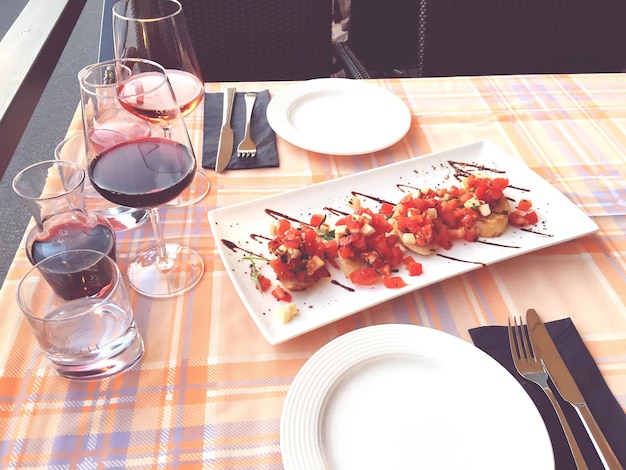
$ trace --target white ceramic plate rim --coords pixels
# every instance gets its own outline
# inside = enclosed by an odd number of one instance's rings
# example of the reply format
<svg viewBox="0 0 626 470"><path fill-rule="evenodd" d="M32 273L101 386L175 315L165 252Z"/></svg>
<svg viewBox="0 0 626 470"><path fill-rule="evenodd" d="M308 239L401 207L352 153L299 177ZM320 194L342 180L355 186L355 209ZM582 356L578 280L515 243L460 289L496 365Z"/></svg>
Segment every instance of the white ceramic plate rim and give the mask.
<svg viewBox="0 0 626 470"><path fill-rule="evenodd" d="M330 407L334 388L341 382L371 364L372 359L401 355L412 356L420 360L432 358L433 364L452 379L451 385L458 385L459 389L452 393L462 400L467 396L473 397L466 414L463 410L447 428L454 432L455 422L458 427L469 427L467 420L472 420L471 428L474 432L464 435L469 441L462 444L478 449L473 457L469 455L455 456L462 449L449 439L440 440L441 435L432 438L432 442L420 442L420 459L427 464L424 468L441 468L442 453L451 454L446 456L447 460L456 458L463 459L466 468L495 469L505 468L514 469L554 469L554 457L549 436L541 415L528 395L508 371L484 352L459 338L437 330L414 325L389 324L366 327L343 335L328 343L309 358L294 379L286 397L281 418L281 451L285 470L321 470L329 468L325 453L332 430L325 429L325 415ZM419 422L418 404L422 396L417 396L409 403L401 401L392 406L404 409L409 416ZM428 404L434 408L434 414L445 416L444 410L451 405L442 398L440 402L436 398ZM361 449L371 457L386 449ZM436 397L439 392L437 383L424 383L424 387L433 388ZM380 397L382 405L385 399L394 400L396 396ZM421 366L416 362L415 374L419 376ZM377 433L377 422L368 427ZM393 429L380 429L386 433L396 433ZM338 444L333 452L342 453ZM383 457L391 464L392 456ZM522 448L533 452L518 452ZM360 414L360 408L351 411ZM361 461L359 469L365 470ZM491 446L497 442L497 449Z"/></svg>
<svg viewBox="0 0 626 470"><path fill-rule="evenodd" d="M401 99L387 89L358 80L335 78L309 80L286 88L272 97L267 109L268 123L279 136L296 146L319 153L335 155L358 155L370 153L389 147L403 138L409 130L411 123L410 111Z"/></svg>
<svg viewBox="0 0 626 470"><path fill-rule="evenodd" d="M470 144L266 197L212 210L207 214L217 248L229 276L243 303L258 327L270 344L278 344L368 308L421 288L482 267L563 242L597 231L597 225L574 204L555 188L521 162L487 140ZM509 178L511 186L530 189L529 193L508 187L504 194L515 199L530 196L540 219L538 230L547 233L549 237L509 227L503 235L494 241L501 246L478 243L455 243L452 250L439 252L443 255L417 259L424 265L424 274L408 278L401 270L400 274L408 285L399 289L387 289L381 284L370 287L355 287L354 293L332 284L330 279L323 279L308 290L293 294L293 299L301 312L287 324L281 323L274 317L278 304L269 292L262 294L255 290L249 274L249 263L242 261L244 254L228 249L221 240L227 240L269 258L265 240L254 241L249 234L269 235L269 229L273 219L263 210L267 208L307 221L313 213L322 212L325 206L350 211L345 204L351 191L358 191L396 202L404 195L396 185L401 183L418 187L452 184L448 160L481 164L500 170ZM332 279L351 287L340 270L329 268ZM275 280L275 275L267 263L257 264L258 269L269 279ZM365 205L377 209L373 203L365 200ZM339 218L328 215L331 222Z"/></svg>

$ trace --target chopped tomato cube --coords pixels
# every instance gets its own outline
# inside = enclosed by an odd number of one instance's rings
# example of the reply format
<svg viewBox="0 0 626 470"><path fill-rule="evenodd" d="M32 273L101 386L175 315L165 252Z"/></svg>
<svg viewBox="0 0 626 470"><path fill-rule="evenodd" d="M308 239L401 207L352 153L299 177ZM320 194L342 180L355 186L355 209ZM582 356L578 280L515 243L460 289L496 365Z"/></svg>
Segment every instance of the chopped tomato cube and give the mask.
<svg viewBox="0 0 626 470"><path fill-rule="evenodd" d="M538 221L538 217L535 211L529 211L525 216L528 225L533 225L537 223Z"/></svg>
<svg viewBox="0 0 626 470"><path fill-rule="evenodd" d="M276 223L276 231L277 235L281 235L285 233L291 226L290 222L287 220L283 219L279 219Z"/></svg>
<svg viewBox="0 0 626 470"><path fill-rule="evenodd" d="M272 294L277 300L282 301L290 302L292 299L291 294L284 290L282 286L278 285L275 289L272 290Z"/></svg>
<svg viewBox="0 0 626 470"><path fill-rule="evenodd" d="M368 286L376 284L380 282L381 278L377 271L373 268L364 268L352 272L349 277L352 282L357 285L361 285Z"/></svg>
<svg viewBox="0 0 626 470"><path fill-rule="evenodd" d="M403 261L410 276L417 276L423 274L423 268L422 264L416 261L412 256L408 255L403 260Z"/></svg>
<svg viewBox="0 0 626 470"><path fill-rule="evenodd" d="M325 215L321 214L313 214L310 221L310 225L315 227L319 227L325 221L326 217Z"/></svg>
<svg viewBox="0 0 626 470"><path fill-rule="evenodd" d="M257 275L258 284L254 286L258 291L260 286L260 292L266 292L271 285L271 281L268 278L261 274Z"/></svg>
<svg viewBox="0 0 626 470"><path fill-rule="evenodd" d="M535 211L532 211L525 214L521 212L516 210L509 214L509 223L517 227L522 227L536 224L538 221L538 217Z"/></svg>
<svg viewBox="0 0 626 470"><path fill-rule="evenodd" d="M529 211L532 206L532 202L530 200L526 199L521 199L518 204L517 207L518 210L523 211Z"/></svg>
<svg viewBox="0 0 626 470"><path fill-rule="evenodd" d="M392 215L394 208L395 207L391 204L386 202L382 204L380 212L386 216L386 217L390 217Z"/></svg>
<svg viewBox="0 0 626 470"><path fill-rule="evenodd" d="M407 286L406 282L400 277L387 277L383 278L383 284L388 288L399 288Z"/></svg>

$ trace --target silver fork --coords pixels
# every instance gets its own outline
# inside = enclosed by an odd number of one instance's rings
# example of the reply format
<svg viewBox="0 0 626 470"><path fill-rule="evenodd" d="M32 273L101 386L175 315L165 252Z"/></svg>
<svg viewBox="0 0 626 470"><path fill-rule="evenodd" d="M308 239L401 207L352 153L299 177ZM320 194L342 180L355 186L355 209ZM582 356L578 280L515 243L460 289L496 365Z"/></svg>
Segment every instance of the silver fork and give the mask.
<svg viewBox="0 0 626 470"><path fill-rule="evenodd" d="M255 157L257 151L256 146L250 135L251 118L256 97L256 93L246 93L244 97L246 108L246 115L245 134L243 140L239 144L237 148L238 157Z"/></svg>
<svg viewBox="0 0 626 470"><path fill-rule="evenodd" d="M547 395L555 410L559 419L578 469L587 469L587 466L569 425L557 400L554 394L548 385L548 375L545 370L538 350L532 348L532 344L526 328L520 318L519 322L514 316L514 323L512 326L510 318L508 321L508 331L510 347L515 367L520 375L526 379L540 386Z"/></svg>

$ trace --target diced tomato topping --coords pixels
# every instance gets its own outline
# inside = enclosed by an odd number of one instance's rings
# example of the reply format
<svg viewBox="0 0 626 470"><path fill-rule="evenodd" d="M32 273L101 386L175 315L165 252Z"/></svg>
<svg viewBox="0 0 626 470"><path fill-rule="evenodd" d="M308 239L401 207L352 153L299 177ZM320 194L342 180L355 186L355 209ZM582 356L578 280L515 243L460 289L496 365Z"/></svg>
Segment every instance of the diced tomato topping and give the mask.
<svg viewBox="0 0 626 470"><path fill-rule="evenodd" d="M518 204L516 208L521 211L525 212L530 210L532 206L532 202L530 200L526 199L521 199Z"/></svg>
<svg viewBox="0 0 626 470"><path fill-rule="evenodd" d="M378 283L382 278L374 268L364 268L352 272L349 277L352 282L357 285L370 286Z"/></svg>
<svg viewBox="0 0 626 470"><path fill-rule="evenodd" d="M310 225L314 227L319 227L325 221L326 217L325 215L321 214L313 214L310 221Z"/></svg>
<svg viewBox="0 0 626 470"><path fill-rule="evenodd" d="M394 207L391 203L384 202L381 207L380 212L387 217L390 217L393 213Z"/></svg>
<svg viewBox="0 0 626 470"><path fill-rule="evenodd" d="M403 259L403 263L405 266L410 276L417 276L423 274L423 268L422 264L416 261L412 256L408 255Z"/></svg>
<svg viewBox="0 0 626 470"><path fill-rule="evenodd" d="M265 292L268 290L271 285L271 281L266 277L261 274L257 274L258 283L260 283L254 287L258 290L260 284L261 292Z"/></svg>
<svg viewBox="0 0 626 470"><path fill-rule="evenodd" d="M283 219L279 219L276 224L276 229L277 235L281 235L285 233L291 226L290 222L287 220Z"/></svg>
<svg viewBox="0 0 626 470"><path fill-rule="evenodd" d="M538 221L538 217L535 211L529 211L531 212L526 213L525 217L528 223L528 225L535 225Z"/></svg>
<svg viewBox="0 0 626 470"><path fill-rule="evenodd" d="M291 294L284 289L281 285L279 285L271 291L272 294L277 300L282 301L289 302L293 299L292 298Z"/></svg>
<svg viewBox="0 0 626 470"><path fill-rule="evenodd" d="M338 252L340 257L344 259L348 259L354 256L355 252L350 246L340 246Z"/></svg>
<svg viewBox="0 0 626 470"><path fill-rule="evenodd" d="M406 282L400 277L384 277L383 279L383 283L385 287L390 288L401 288L407 286Z"/></svg>
<svg viewBox="0 0 626 470"><path fill-rule="evenodd" d="M508 186L509 182L508 178L499 177L497 178L490 179L490 180L492 187L499 189L500 191L504 191Z"/></svg>
<svg viewBox="0 0 626 470"><path fill-rule="evenodd" d="M332 260L338 256L337 243L333 240L324 240L317 233L315 229L303 223L300 228L290 227L284 232L268 242L268 248L276 257L270 261L270 266L279 277L290 280L303 281L331 276L325 266L320 266L320 259L324 262Z"/></svg>
<svg viewBox="0 0 626 470"><path fill-rule="evenodd" d="M532 211L525 213L516 210L509 214L509 223L514 226L518 227L522 227L536 224L538 221L538 217L535 211Z"/></svg>

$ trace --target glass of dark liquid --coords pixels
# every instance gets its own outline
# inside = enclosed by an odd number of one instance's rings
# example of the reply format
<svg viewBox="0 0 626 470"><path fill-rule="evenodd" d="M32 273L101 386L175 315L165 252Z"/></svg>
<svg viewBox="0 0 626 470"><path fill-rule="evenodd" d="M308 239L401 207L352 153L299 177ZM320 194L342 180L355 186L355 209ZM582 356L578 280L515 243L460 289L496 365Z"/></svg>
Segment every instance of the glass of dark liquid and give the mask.
<svg viewBox="0 0 626 470"><path fill-rule="evenodd" d="M88 209L85 203L83 192L86 175L84 169L79 164L67 161L47 160L32 165L20 171L13 180L13 189L27 208L33 217L35 224L27 234L25 246L28 259L34 265L49 257L64 251L76 249L90 249L107 255L115 260L116 255L116 241L114 229L105 217ZM58 294L64 298L73 296L72 290L59 287ZM54 279L54 274L50 274L50 284L56 289L60 284Z"/></svg>
<svg viewBox="0 0 626 470"><path fill-rule="evenodd" d="M135 57L149 59L162 65L166 70L183 117L190 115L202 103L204 96L204 83L201 69L188 28L182 5L178 0L120 0L112 7L113 39L115 58ZM193 204L205 197L210 188L210 182L202 172L198 170L192 182L175 200L168 201L167 205L185 206Z"/></svg>
<svg viewBox="0 0 626 470"><path fill-rule="evenodd" d="M181 112L165 70L161 65L149 60L128 58L108 61L86 67L79 75L82 90L95 89L101 84L114 84L119 105L131 116L141 119L150 125L150 135L128 136L127 140L96 150L96 146L88 146L88 174L93 187L106 199L118 205L148 210L157 245L139 254L129 265L128 276L130 285L141 294L152 297L171 297L186 291L196 285L204 273L204 263L202 257L193 249L170 241L166 243L159 220L159 207L179 196L193 181L196 170L196 159ZM83 126L86 132L97 127L91 115L83 112ZM98 108L101 94L83 94L83 99L97 100L89 105Z"/></svg>

